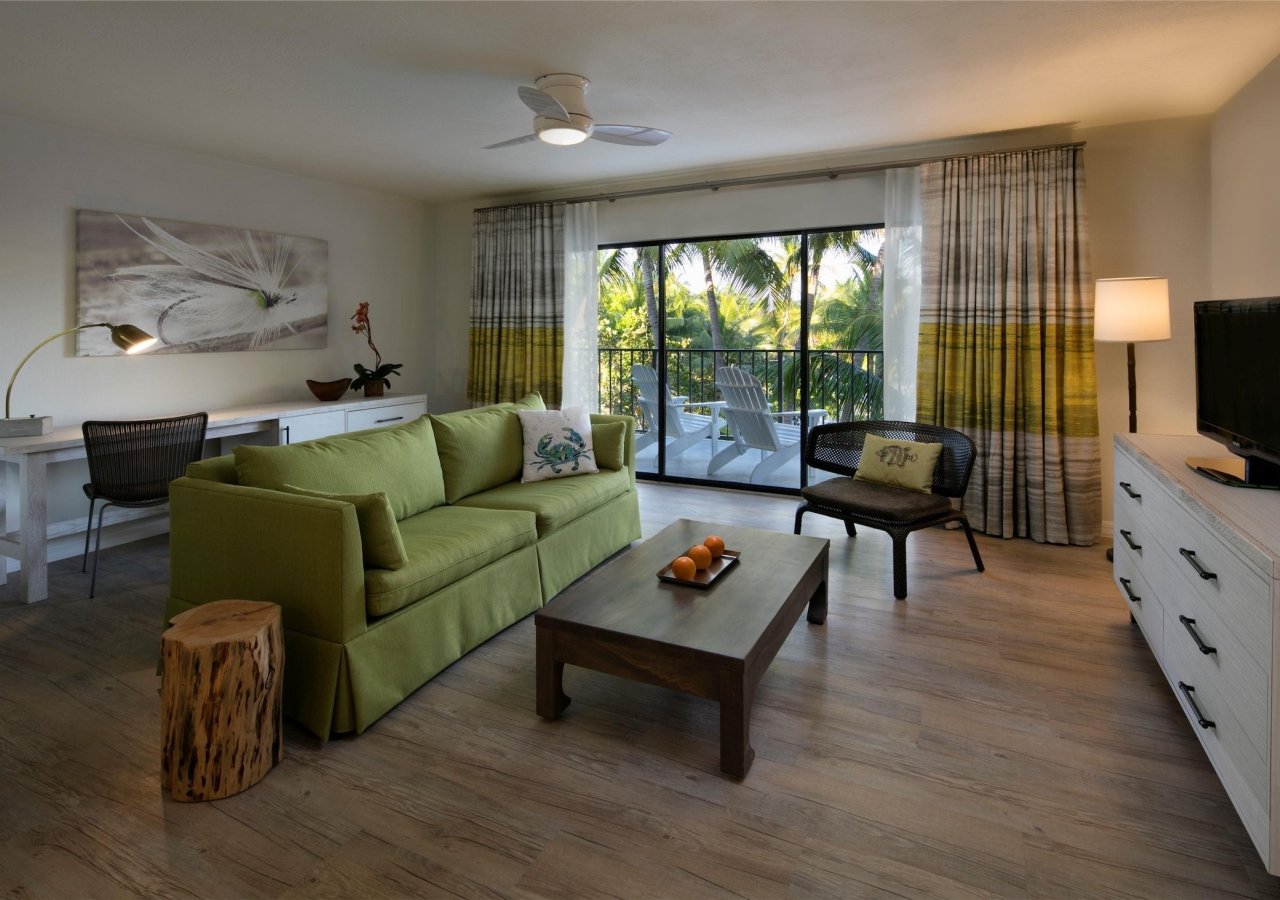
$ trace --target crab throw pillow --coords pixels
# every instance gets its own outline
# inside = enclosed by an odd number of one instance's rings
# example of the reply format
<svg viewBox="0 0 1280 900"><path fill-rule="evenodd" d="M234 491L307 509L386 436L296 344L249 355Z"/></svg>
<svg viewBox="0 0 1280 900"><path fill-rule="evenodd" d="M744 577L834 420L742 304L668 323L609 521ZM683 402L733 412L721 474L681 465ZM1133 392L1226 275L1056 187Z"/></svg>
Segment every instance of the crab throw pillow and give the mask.
<svg viewBox="0 0 1280 900"><path fill-rule="evenodd" d="M521 482L527 482L599 472L593 449L590 416L584 408L572 407L562 410L548 410L544 411L518 410L523 434L523 464Z"/></svg>

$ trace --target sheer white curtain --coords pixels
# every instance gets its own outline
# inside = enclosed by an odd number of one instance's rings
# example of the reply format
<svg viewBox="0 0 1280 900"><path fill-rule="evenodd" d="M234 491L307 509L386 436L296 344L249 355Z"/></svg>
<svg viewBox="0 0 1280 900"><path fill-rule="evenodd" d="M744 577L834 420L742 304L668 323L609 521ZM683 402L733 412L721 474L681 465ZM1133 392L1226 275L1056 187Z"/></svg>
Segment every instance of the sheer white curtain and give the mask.
<svg viewBox="0 0 1280 900"><path fill-rule="evenodd" d="M599 410L598 348L598 300L597 223L595 202L568 204L564 212L564 341L562 407L581 406L593 413Z"/></svg>
<svg viewBox="0 0 1280 900"><path fill-rule="evenodd" d="M884 413L888 420L916 421L917 366L921 296L922 218L919 168L890 169L886 173L885 208L885 233L883 275Z"/></svg>

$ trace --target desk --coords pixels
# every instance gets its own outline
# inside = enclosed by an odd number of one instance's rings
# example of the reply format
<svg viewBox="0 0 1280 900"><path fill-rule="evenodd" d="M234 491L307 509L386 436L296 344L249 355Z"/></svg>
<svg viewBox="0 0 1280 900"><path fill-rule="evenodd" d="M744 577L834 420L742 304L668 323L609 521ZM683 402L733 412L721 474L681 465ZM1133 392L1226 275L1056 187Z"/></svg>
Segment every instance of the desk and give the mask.
<svg viewBox="0 0 1280 900"><path fill-rule="evenodd" d="M47 598L48 539L81 530L84 522L49 524L47 502L49 464L87 457L80 425L57 427L48 435L0 439L0 587L6 583L4 556L19 560L18 586L21 599L30 604ZM274 443L294 432L323 436L314 429L303 428L311 415L324 414L327 434L346 431L345 418L332 413L357 414L352 418L366 428L367 412L382 407L406 407L385 418L396 421L426 412L426 394L388 394L378 398L323 402L312 400L286 401L210 411L206 437L210 440L267 432ZM14 478L17 488L16 528L14 510L7 507L9 477ZM367 424L392 424L375 419Z"/></svg>

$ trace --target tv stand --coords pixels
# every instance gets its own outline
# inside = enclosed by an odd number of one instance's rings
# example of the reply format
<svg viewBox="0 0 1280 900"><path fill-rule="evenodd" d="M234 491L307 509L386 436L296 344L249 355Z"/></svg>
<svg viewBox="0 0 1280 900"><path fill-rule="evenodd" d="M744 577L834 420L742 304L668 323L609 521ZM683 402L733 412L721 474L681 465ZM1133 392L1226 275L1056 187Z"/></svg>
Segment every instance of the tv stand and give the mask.
<svg viewBox="0 0 1280 900"><path fill-rule="evenodd" d="M1190 456L1185 459L1187 465L1201 475L1222 484L1234 487L1270 490L1280 490L1280 466L1252 457L1244 458L1236 456L1222 457L1198 457Z"/></svg>

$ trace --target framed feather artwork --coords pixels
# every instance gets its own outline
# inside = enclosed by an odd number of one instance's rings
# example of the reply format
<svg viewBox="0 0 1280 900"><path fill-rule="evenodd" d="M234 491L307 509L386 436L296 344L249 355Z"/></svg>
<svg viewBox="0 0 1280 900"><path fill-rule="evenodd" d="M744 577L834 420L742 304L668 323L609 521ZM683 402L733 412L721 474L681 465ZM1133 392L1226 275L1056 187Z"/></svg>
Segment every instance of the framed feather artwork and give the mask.
<svg viewBox="0 0 1280 900"><path fill-rule="evenodd" d="M76 210L77 323L128 322L160 339L150 353L162 353L323 348L327 346L328 278L328 242L321 239L99 211ZM78 332L77 356L97 356L118 354L104 328Z"/></svg>

